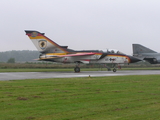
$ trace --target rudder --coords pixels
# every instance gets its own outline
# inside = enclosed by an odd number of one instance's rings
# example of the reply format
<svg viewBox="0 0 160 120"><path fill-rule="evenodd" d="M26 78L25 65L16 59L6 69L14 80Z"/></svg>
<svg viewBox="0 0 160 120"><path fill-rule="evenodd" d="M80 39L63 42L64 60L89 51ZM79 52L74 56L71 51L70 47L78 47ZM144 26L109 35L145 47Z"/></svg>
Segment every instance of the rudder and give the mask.
<svg viewBox="0 0 160 120"><path fill-rule="evenodd" d="M38 50L39 52L44 53L68 53L67 48L63 47L62 47L45 36L44 33L41 33L37 31L27 30L25 30L26 34L31 40Z"/></svg>
<svg viewBox="0 0 160 120"><path fill-rule="evenodd" d="M149 53L158 53L146 47L139 44L132 44L133 52L134 56L136 54Z"/></svg>

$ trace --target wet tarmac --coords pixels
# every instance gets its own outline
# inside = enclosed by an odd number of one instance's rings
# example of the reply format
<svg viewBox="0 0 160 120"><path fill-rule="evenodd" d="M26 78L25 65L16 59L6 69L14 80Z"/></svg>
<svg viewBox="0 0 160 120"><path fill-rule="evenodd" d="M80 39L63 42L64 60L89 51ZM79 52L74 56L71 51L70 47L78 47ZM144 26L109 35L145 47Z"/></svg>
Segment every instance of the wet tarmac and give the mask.
<svg viewBox="0 0 160 120"><path fill-rule="evenodd" d="M0 81L9 80L18 80L31 79L35 79L52 78L65 78L82 77L87 77L91 76L91 77L108 76L118 76L135 75L149 75L160 74L160 70L132 70L128 71L119 71L115 72L109 71L83 71L79 73L69 72L10 72L0 73Z"/></svg>

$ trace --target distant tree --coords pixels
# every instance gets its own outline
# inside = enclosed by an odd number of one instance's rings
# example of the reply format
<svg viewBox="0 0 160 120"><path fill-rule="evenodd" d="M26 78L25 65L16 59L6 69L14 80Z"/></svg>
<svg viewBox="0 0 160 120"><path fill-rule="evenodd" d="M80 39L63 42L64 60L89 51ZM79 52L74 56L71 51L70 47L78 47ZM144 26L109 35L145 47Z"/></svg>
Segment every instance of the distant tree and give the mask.
<svg viewBox="0 0 160 120"><path fill-rule="evenodd" d="M9 59L8 59L7 63L15 63L15 58L11 58Z"/></svg>
<svg viewBox="0 0 160 120"><path fill-rule="evenodd" d="M19 62L17 63L22 62L27 62L25 61L31 62L35 62L34 58L35 59L38 58L40 53L37 51L33 51L25 50L19 51L11 50L13 51L0 52L0 62L6 62L11 58L15 58L15 62Z"/></svg>

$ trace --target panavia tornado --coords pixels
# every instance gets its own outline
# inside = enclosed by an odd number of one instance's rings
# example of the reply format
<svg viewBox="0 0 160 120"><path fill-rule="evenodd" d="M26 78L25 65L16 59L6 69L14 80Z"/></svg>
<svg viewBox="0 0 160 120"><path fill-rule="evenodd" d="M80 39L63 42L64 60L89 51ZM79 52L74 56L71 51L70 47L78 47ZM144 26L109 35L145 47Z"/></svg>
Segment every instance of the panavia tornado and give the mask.
<svg viewBox="0 0 160 120"><path fill-rule="evenodd" d="M124 54L121 52L117 50L112 49L100 50L81 50L81 51L69 49L68 46L61 46L56 43L47 37L46 37L44 33L41 33L37 31L29 30L25 30L26 33L38 50L41 53L38 60L43 61L49 61L63 63L76 63L76 65L74 69L75 73L80 72L80 69L79 64L81 63L90 64L88 63L109 64L113 64L113 72L116 72L116 65L121 64L128 63L126 64L133 63L140 61L140 59Z"/></svg>

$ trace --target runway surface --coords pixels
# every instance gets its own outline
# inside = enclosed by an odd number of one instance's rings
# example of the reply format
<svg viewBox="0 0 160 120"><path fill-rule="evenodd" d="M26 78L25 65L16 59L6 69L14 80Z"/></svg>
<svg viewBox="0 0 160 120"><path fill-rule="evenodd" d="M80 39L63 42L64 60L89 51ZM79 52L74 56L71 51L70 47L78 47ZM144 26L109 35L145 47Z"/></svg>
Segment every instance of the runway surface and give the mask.
<svg viewBox="0 0 160 120"><path fill-rule="evenodd" d="M0 81L9 80L19 80L30 79L34 79L51 78L64 78L81 77L85 77L92 76L90 77L106 76L118 76L135 75L147 75L160 74L160 70L133 70L129 71L119 71L115 72L109 71L83 71L79 73L69 72L14 72L0 73Z"/></svg>

